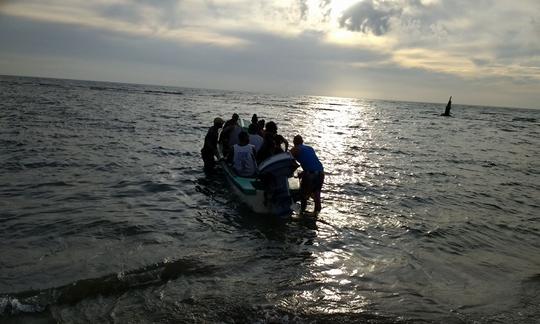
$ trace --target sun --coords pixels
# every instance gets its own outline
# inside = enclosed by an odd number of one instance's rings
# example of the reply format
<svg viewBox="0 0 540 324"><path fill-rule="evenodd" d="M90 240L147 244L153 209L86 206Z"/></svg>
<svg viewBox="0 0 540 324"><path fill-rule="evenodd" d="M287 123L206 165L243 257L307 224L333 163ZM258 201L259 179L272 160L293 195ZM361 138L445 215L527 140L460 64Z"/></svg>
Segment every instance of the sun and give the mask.
<svg viewBox="0 0 540 324"><path fill-rule="evenodd" d="M330 0L329 4L328 4L331 10L331 15L332 19L337 19L341 16L343 12L359 1L341 0Z"/></svg>
<svg viewBox="0 0 540 324"><path fill-rule="evenodd" d="M323 16L327 15L333 21L337 21L344 11L348 9L352 5L360 1L342 0L309 0L305 3L309 9L310 13L316 16Z"/></svg>

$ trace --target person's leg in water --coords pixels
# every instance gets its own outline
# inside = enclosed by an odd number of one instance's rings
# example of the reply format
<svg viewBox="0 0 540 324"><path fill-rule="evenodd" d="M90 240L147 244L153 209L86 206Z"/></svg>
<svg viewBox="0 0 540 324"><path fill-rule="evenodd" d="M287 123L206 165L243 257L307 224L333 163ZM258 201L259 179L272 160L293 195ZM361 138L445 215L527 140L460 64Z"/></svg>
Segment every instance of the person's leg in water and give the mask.
<svg viewBox="0 0 540 324"><path fill-rule="evenodd" d="M302 179L300 188L301 190L301 212L304 212L307 206L307 201L310 197L314 199L315 205L315 212L319 212L321 210L320 193L320 189L322 185L322 179L323 175L318 173L304 173L301 179Z"/></svg>
<svg viewBox="0 0 540 324"><path fill-rule="evenodd" d="M214 169L216 163L214 157L213 153L203 149L201 152L202 157L204 165L204 171L207 172L212 172Z"/></svg>
<svg viewBox="0 0 540 324"><path fill-rule="evenodd" d="M309 194L307 191L307 175L305 172L301 172L299 176L300 178L300 197L301 207L300 211L301 213L305 212L305 210L307 206L307 200L309 196Z"/></svg>
<svg viewBox="0 0 540 324"><path fill-rule="evenodd" d="M324 182L324 173L320 173L317 178L317 184L315 185L315 189L312 196L314 200L315 207L314 211L318 213L319 212L320 212L322 208L321 203L321 194L322 186Z"/></svg>

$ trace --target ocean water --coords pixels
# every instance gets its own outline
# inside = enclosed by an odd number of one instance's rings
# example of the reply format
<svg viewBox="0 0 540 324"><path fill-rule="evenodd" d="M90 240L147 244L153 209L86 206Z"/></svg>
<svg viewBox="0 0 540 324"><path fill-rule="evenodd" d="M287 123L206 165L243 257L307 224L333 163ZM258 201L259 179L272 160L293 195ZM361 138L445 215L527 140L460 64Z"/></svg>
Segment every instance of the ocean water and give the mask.
<svg viewBox="0 0 540 324"><path fill-rule="evenodd" d="M453 118L439 116L445 106L444 100L439 104L306 96L289 97L239 92L110 83L1 76L0 81L0 323L182 323L186 322L311 323L397 323L420 322L451 323L536 323L540 315L540 110L468 106L457 104L460 94L454 94ZM255 112L260 118L277 122L280 133L291 140L298 133L315 148L327 171L323 193L323 211L316 217L295 217L283 224L250 212L233 197L221 173L205 176L200 155L203 138L214 117L228 118L234 111L247 119Z"/></svg>

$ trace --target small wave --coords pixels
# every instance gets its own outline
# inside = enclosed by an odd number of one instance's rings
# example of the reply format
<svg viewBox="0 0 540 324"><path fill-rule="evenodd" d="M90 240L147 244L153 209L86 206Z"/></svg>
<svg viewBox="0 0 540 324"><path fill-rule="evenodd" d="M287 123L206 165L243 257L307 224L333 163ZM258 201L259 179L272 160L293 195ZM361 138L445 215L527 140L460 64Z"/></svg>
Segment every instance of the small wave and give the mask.
<svg viewBox="0 0 540 324"><path fill-rule="evenodd" d="M522 186L522 183L513 181L509 181L511 182L505 182L500 184L501 186L505 186L520 187Z"/></svg>
<svg viewBox="0 0 540 324"><path fill-rule="evenodd" d="M503 132L512 132L510 133L514 132L517 132L517 130L508 128L501 128L500 130Z"/></svg>
<svg viewBox="0 0 540 324"><path fill-rule="evenodd" d="M6 298L0 298L0 315L13 315L21 313L34 313L43 312L46 308L45 306L37 304L32 304L22 303L16 298L4 297Z"/></svg>
<svg viewBox="0 0 540 324"><path fill-rule="evenodd" d="M152 149L159 155L162 156L190 156L195 155L190 152L181 153L179 152L175 149L171 148L167 148L160 146Z"/></svg>
<svg viewBox="0 0 540 324"><path fill-rule="evenodd" d="M536 118L520 117L515 117L511 120L514 122L527 122L536 123L537 121L537 119Z"/></svg>
<svg viewBox="0 0 540 324"><path fill-rule="evenodd" d="M110 186L110 188L116 188L121 189L119 188L124 188L128 187L132 185L137 185L140 183L136 182L135 182L123 180L115 184Z"/></svg>
<svg viewBox="0 0 540 324"><path fill-rule="evenodd" d="M182 259L171 262L167 261L160 262L139 269L107 275L102 277L89 279L83 279L63 286L41 290L26 291L8 294L0 296L0 315L11 315L21 313L43 312L48 306L55 304L72 304L87 298L100 295L106 296L120 294L131 289L151 285L159 285L185 275L197 275L202 276L211 274L215 271L215 267L203 264L195 260L187 259Z"/></svg>
<svg viewBox="0 0 540 324"><path fill-rule="evenodd" d="M114 87L94 86L89 86L88 89L98 91L108 91L115 92L134 93L138 93L142 92L140 90L130 89L131 88Z"/></svg>
<svg viewBox="0 0 540 324"><path fill-rule="evenodd" d="M447 236L448 232L447 231L440 228L435 228L437 229L430 230L424 234L426 237L433 238L442 238L446 236Z"/></svg>
<svg viewBox="0 0 540 324"><path fill-rule="evenodd" d="M95 170L100 171L108 172L123 167L123 165L117 162L109 162L109 163L97 165L95 164L89 164L88 166L95 169Z"/></svg>
<svg viewBox="0 0 540 324"><path fill-rule="evenodd" d="M148 192L154 193L161 192L172 191L176 189L172 187L173 186L167 184L161 183L150 182L142 185L143 189Z"/></svg>
<svg viewBox="0 0 540 324"><path fill-rule="evenodd" d="M174 95L184 95L184 93L183 92L171 91L166 91L150 90L146 90L143 92L151 94L157 94Z"/></svg>
<svg viewBox="0 0 540 324"><path fill-rule="evenodd" d="M106 87L94 86L90 86L89 88L90 90L107 91L115 91L118 89Z"/></svg>
<svg viewBox="0 0 540 324"><path fill-rule="evenodd" d="M41 82L37 84L38 86L43 87L48 87L61 88L65 88L65 86L57 84L49 83L41 83Z"/></svg>
<svg viewBox="0 0 540 324"><path fill-rule="evenodd" d="M488 168L495 167L498 165L494 162L490 161L485 161L482 166Z"/></svg>
<svg viewBox="0 0 540 324"><path fill-rule="evenodd" d="M52 182L38 183L27 188L32 189L34 189L44 187L59 187L70 186L74 186L71 184L67 183L63 181L58 181L56 182Z"/></svg>
<svg viewBox="0 0 540 324"><path fill-rule="evenodd" d="M525 280L524 281L524 282L535 283L540 283L540 273L533 275L528 278Z"/></svg>
<svg viewBox="0 0 540 324"><path fill-rule="evenodd" d="M437 171L431 171L426 173L426 175L433 177L447 177L450 175L446 172L442 171L435 172Z"/></svg>
<svg viewBox="0 0 540 324"><path fill-rule="evenodd" d="M316 108L312 108L315 109L318 111L326 111L335 112L336 110L337 109L325 108L318 107Z"/></svg>
<svg viewBox="0 0 540 324"><path fill-rule="evenodd" d="M256 102L252 102L248 103L248 105L253 106L263 106L267 105L266 103L262 102L254 101Z"/></svg>
<svg viewBox="0 0 540 324"><path fill-rule="evenodd" d="M23 163L23 167L31 169L34 168L44 168L51 167L49 168L69 167L76 166L69 163L53 161L54 162L37 162Z"/></svg>
<svg viewBox="0 0 540 324"><path fill-rule="evenodd" d="M10 146L14 146L19 147L26 145L25 143L17 141L11 140L7 140L1 139L0 141L0 145L4 147Z"/></svg>

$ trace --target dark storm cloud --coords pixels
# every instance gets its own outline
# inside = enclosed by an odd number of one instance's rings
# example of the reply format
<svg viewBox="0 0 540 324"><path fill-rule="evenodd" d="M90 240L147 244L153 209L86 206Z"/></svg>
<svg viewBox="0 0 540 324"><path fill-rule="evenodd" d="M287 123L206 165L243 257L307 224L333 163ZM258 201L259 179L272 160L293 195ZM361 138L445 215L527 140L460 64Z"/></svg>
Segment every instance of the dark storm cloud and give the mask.
<svg viewBox="0 0 540 324"><path fill-rule="evenodd" d="M402 9L395 5L375 0L367 0L354 5L345 11L339 20L340 27L345 28L351 31L356 31L364 33L372 33L375 35L380 36L388 32L390 27L390 19L401 15Z"/></svg>

